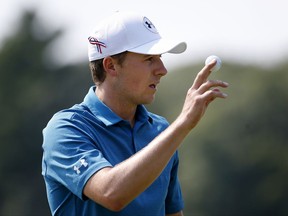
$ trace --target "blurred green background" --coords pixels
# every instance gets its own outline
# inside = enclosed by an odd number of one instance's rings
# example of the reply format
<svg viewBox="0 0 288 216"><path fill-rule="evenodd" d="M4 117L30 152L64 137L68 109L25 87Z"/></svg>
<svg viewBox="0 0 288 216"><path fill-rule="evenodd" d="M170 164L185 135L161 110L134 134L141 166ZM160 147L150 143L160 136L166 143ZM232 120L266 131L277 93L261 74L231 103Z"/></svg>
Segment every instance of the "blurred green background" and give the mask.
<svg viewBox="0 0 288 216"><path fill-rule="evenodd" d="M288 79L288 61L284 61L276 67L263 69L252 65L237 65L224 61L221 71L212 74L211 79L221 79L230 83L230 87L226 91L229 96L226 100L217 100L209 108L201 123L189 135L179 150L180 154L180 178L185 199L185 216L208 216L212 215L227 216L237 216L288 215L288 132L287 128L288 110L288 93L287 89ZM87 63L57 67L43 59L44 50L51 42L61 35L61 31L55 32L48 37L40 38L33 33L32 25L36 15L32 12L26 12L21 19L18 30L6 38L0 50L0 104L1 114L0 136L1 140L0 151L0 173L1 177L0 196L0 215L7 216L13 216L50 215L46 195L44 182L41 175L42 139L42 130L53 114L59 110L81 102L92 83ZM164 116L171 122L175 119L182 107L186 93L196 74L202 68L203 62L175 69L162 79L155 103L148 106L148 110Z"/></svg>

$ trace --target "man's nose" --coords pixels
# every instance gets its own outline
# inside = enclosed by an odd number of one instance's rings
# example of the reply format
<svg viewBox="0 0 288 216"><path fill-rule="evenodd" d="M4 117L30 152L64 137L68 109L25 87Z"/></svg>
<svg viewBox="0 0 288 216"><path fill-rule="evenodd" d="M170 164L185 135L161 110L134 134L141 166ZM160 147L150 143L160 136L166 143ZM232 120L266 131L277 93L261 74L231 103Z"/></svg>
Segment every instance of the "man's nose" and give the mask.
<svg viewBox="0 0 288 216"><path fill-rule="evenodd" d="M159 56L157 64L157 68L155 70L155 74L159 76L165 76L167 74L167 70L163 62Z"/></svg>

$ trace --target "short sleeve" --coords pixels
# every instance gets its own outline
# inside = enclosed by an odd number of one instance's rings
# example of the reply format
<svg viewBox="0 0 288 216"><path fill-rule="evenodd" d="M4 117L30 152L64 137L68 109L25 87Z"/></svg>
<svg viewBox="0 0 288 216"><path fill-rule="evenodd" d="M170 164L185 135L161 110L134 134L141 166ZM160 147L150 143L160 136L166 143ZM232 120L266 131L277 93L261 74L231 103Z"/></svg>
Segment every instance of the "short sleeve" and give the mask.
<svg viewBox="0 0 288 216"><path fill-rule="evenodd" d="M85 185L89 178L97 171L105 167L112 166L103 156L101 152L94 143L93 138L89 133L89 129L85 123L74 115L72 114L63 114L58 116L54 116L43 131L43 151L44 149L43 158L43 164L42 173L44 177L59 183L64 186L81 199L84 198L82 193ZM57 191L57 188L52 188L51 192Z"/></svg>
<svg viewBox="0 0 288 216"><path fill-rule="evenodd" d="M176 213L180 211L184 208L184 203L182 195L180 183L178 177L178 166L179 162L178 153L177 151L174 156L175 159L173 165L171 172L171 176L169 185L168 190L167 196L165 202L165 210L166 214L171 214Z"/></svg>

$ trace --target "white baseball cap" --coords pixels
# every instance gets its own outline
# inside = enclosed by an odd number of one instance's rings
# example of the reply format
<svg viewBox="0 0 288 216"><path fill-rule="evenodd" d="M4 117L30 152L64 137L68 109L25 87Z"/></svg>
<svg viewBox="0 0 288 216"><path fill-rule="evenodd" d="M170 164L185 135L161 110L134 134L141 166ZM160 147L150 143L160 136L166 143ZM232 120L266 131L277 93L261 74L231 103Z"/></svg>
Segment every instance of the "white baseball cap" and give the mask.
<svg viewBox="0 0 288 216"><path fill-rule="evenodd" d="M188 45L184 42L175 41L164 39L162 38L153 24L147 17L130 12L116 12L112 16L101 22L88 38L88 51L89 61L100 59L126 51L128 51L141 54L158 55L166 53L183 53L186 49Z"/></svg>

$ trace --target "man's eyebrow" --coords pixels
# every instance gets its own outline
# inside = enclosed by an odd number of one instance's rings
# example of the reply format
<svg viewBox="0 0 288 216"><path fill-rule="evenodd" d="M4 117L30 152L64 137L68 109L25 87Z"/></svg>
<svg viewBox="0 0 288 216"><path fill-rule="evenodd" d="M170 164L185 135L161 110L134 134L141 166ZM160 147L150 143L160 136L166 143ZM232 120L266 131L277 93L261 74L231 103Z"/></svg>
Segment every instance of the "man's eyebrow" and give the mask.
<svg viewBox="0 0 288 216"><path fill-rule="evenodd" d="M147 57L154 56L150 54L144 54L143 56L144 58Z"/></svg>
<svg viewBox="0 0 288 216"><path fill-rule="evenodd" d="M144 54L143 56L144 58L149 57L159 56L160 57L163 55L161 54Z"/></svg>

